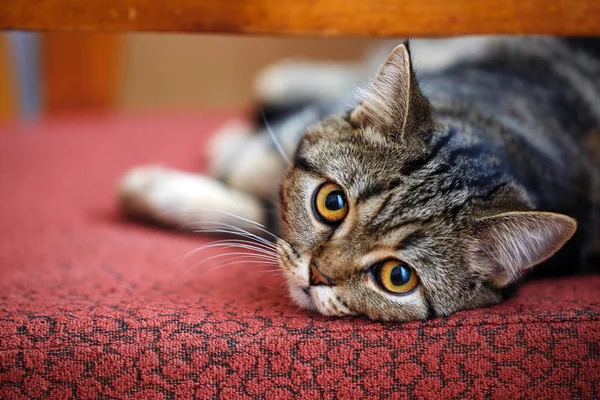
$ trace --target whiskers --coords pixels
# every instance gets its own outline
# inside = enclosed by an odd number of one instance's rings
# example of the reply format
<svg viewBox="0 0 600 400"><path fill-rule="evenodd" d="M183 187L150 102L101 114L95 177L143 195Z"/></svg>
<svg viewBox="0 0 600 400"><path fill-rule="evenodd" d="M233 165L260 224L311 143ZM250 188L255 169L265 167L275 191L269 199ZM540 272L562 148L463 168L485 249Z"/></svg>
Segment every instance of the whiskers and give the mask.
<svg viewBox="0 0 600 400"><path fill-rule="evenodd" d="M289 158L282 146L280 142L273 131L267 119L265 114L262 110L261 113L261 117L265 125L265 127L267 131L278 151L283 159L288 165L292 165L292 163Z"/></svg>
<svg viewBox="0 0 600 400"><path fill-rule="evenodd" d="M289 246L285 240L265 228L262 224L234 214L219 210L209 209L202 209L200 214L198 208L192 211L180 210L176 213L181 216L189 215L190 220L185 227L195 233L226 235L227 238L215 240L196 248L180 257L180 261L191 264L187 269L188 271L207 264L218 264L202 273L207 274L219 269L234 265L245 264L250 268L263 267L272 267L259 272L264 273L283 273L279 267L279 259L276 242L281 246ZM218 254L214 254L214 250L219 250ZM198 254L203 256L198 260Z"/></svg>

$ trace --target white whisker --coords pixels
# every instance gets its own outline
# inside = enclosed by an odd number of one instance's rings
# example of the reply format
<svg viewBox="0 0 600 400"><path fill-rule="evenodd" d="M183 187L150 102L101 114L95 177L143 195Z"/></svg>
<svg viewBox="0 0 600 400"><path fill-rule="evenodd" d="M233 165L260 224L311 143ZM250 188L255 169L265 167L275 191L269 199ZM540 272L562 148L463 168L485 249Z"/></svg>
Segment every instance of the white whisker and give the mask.
<svg viewBox="0 0 600 400"><path fill-rule="evenodd" d="M216 243L214 244L206 245L199 249L196 249L189 252L182 259L187 259L197 252L211 248L215 248L232 249L232 248L250 250L254 252L248 254L260 255L264 257L272 260L278 262L277 253L269 252L246 245L242 245L233 243Z"/></svg>
<svg viewBox="0 0 600 400"><path fill-rule="evenodd" d="M212 242L192 250L186 254L183 258L187 258L190 256L203 250L215 247L222 247L226 248L231 247L236 247L245 248L276 257L278 255L274 249L258 246L251 242L246 241L242 240L221 240L223 241Z"/></svg>
<svg viewBox="0 0 600 400"><path fill-rule="evenodd" d="M231 265L243 263L249 263L253 265L258 264L274 265L273 264L272 262L256 260L245 260L243 259L238 261L228 262L224 264L218 266L218 268L222 268Z"/></svg>
<svg viewBox="0 0 600 400"><path fill-rule="evenodd" d="M254 263L255 261L259 261L273 265L276 265L276 261L275 261L271 259L260 256L246 255L239 255L241 256L231 257L225 260L227 262L235 260L242 260L246 262L250 262Z"/></svg>
<svg viewBox="0 0 600 400"><path fill-rule="evenodd" d="M209 208L200 208L181 209L167 212L163 211L158 213L164 216L181 216L188 215L200 217L202 213L199 213L198 210L207 213L211 213L223 215L235 219L236 223L246 223L249 229L255 230L265 234L278 241L283 245L289 247L289 244L282 238L274 233L267 230L265 226L255 221L221 210ZM245 233L246 237L256 239L266 244L272 244L273 242L257 235L237 225L228 224L224 222L212 221L196 221L192 220L187 223L183 224L182 228L189 229L197 228L197 231L202 232L202 230L212 225L216 225L228 228ZM220 233L235 234L237 232L222 232Z"/></svg>
<svg viewBox="0 0 600 400"><path fill-rule="evenodd" d="M211 226L216 225L219 229L228 228L221 233L239 234L263 243L267 245L273 245L273 242L252 233L244 229L230 224L214 222L215 223L210 223L194 231L197 232L208 229L212 230Z"/></svg>
<svg viewBox="0 0 600 400"><path fill-rule="evenodd" d="M292 165L292 164L276 136L272 130L270 125L267 120L265 113L261 110L261 116L264 123L267 131L272 140L283 159L288 165Z"/></svg>
<svg viewBox="0 0 600 400"><path fill-rule="evenodd" d="M255 221L236 215L225 211L207 208L202 208L203 210L208 211L215 212L232 217L237 219L251 224L257 226L264 228L265 228L265 226Z"/></svg>
<svg viewBox="0 0 600 400"><path fill-rule="evenodd" d="M230 265L239 264L246 262L251 264L251 268L252 266L257 267L261 265L259 264L268 264L273 265L271 264L272 263L261 261L239 260L241 261L238 261L222 264L210 269L206 271L203 275L205 275L225 267Z"/></svg>
<svg viewBox="0 0 600 400"><path fill-rule="evenodd" d="M221 253L207 258L200 261L196 263L188 269L194 269L202 265L211 260L224 257L236 255L241 255L250 256L254 255L254 253L246 252L235 252L231 253Z"/></svg>
<svg viewBox="0 0 600 400"><path fill-rule="evenodd" d="M224 233L232 235L235 237L239 237L242 239L238 239L246 242L251 245L254 245L263 249L271 252L276 253L276 247L272 245L267 244L255 240L237 232L230 231L218 229L212 229L208 230L199 230L194 232L218 234L219 233ZM230 240L235 240L234 238Z"/></svg>
<svg viewBox="0 0 600 400"><path fill-rule="evenodd" d="M229 216L238 218L241 221L247 222L251 224L253 224L254 228L272 237L277 240L283 240L281 237L269 231L262 225L255 222L242 217L236 216L232 214L226 213L224 214ZM234 227L238 229L242 229L242 228L238 226L231 225L229 226ZM223 224L225 223L221 223L219 224ZM284 241L286 244L288 243ZM250 232L245 231L248 233Z"/></svg>
<svg viewBox="0 0 600 400"><path fill-rule="evenodd" d="M222 240L214 241L207 244L194 249L182 256L182 258L187 258L188 256L208 248L215 247L219 247L219 245L229 244L233 245L237 244L251 246L256 250L268 252L269 254L276 255L277 253L275 248L273 247L266 246L260 243L253 242L249 240L237 239L224 239Z"/></svg>

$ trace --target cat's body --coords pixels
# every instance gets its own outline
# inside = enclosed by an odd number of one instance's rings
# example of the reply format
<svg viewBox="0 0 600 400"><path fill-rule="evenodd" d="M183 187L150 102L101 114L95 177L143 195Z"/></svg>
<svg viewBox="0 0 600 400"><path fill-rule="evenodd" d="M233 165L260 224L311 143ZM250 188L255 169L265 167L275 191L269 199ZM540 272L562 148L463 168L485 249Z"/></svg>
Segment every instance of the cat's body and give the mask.
<svg viewBox="0 0 600 400"><path fill-rule="evenodd" d="M406 46L400 46L389 56L358 104L349 95L353 83L366 72L354 66L344 70L348 88L338 82L329 96L304 97L291 108L280 105L268 115L275 135L293 166L288 166L266 131L254 136L236 127L239 145L230 140L217 144L212 173L225 184L167 170L137 169L124 180L123 199L126 210L181 227L191 220L189 213L174 215L175 210L196 211L192 222L202 224L206 207L266 223L270 215L261 205L263 200L278 197L280 176L287 170L281 189L284 238L279 244L279 256L295 302L329 315L363 314L375 319L409 320L448 314L458 310L501 302L504 293L528 268L549 259L534 270L539 274L575 273L599 267L591 261L598 251L600 227L600 177L598 141L600 134L600 44L593 40L563 40L547 38L466 39L458 49L449 46L450 55L418 70L418 86ZM574 223L573 218L580 224L576 234L561 251L551 257L574 233ZM322 190L328 205L324 217L319 209ZM413 48L418 61L420 47Z"/></svg>
<svg viewBox="0 0 600 400"><path fill-rule="evenodd" d="M496 46L489 55L478 60L464 61L441 72L421 75L421 86L425 95L429 99L438 118L457 128L457 137L447 143L447 157L438 157L439 165L452 166L460 156L473 166L473 177L463 170L464 185L471 181L480 188L480 195L474 189L471 194L483 196L509 182L518 182L526 191L532 209L555 212L573 216L579 223L578 231L566 247L538 270L543 276L552 273L573 273L591 267L586 259L600 227L600 216L595 210L600 192L600 157L589 145L590 138L600 136L600 65L591 53L574 50L581 41L557 41L544 38L532 38ZM433 174L440 182L457 178L450 171L444 175ZM595 49L600 56L600 41ZM458 192L448 191L449 197Z"/></svg>

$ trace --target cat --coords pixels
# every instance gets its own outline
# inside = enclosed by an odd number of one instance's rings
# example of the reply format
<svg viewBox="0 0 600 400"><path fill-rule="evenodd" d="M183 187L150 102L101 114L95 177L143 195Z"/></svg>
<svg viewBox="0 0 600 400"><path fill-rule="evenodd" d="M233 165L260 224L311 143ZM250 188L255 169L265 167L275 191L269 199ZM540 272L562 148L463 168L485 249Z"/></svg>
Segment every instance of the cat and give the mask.
<svg viewBox="0 0 600 400"><path fill-rule="evenodd" d="M598 266L600 178L598 138L600 134L600 42L593 39L564 39L544 37L459 38L440 42L414 41L396 46L355 99L351 87L367 76L370 67L353 64L324 67L322 73L337 77L329 88L326 79L319 79L319 65L288 65L273 69L258 81L266 103L256 133L250 125L238 122L225 128L212 144L212 178L153 166L136 168L125 176L120 187L120 203L127 216L142 216L170 226L183 227L191 221L217 224L220 232L242 232L247 238L265 230L258 223L279 226L282 236L275 241L278 260L287 281L290 297L300 306L328 316L359 315L382 321L409 321L449 315L457 311L494 305L508 297L525 275L555 275L588 271ZM265 200L280 198L280 219L276 209L265 207ZM431 55L415 68L410 49L416 54Z"/></svg>

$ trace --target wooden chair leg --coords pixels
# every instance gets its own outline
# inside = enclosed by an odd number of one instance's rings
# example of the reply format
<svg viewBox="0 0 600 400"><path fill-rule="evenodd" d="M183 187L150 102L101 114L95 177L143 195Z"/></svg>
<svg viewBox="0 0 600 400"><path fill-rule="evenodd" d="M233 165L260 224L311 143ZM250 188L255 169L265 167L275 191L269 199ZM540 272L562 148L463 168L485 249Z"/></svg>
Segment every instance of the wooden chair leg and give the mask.
<svg viewBox="0 0 600 400"><path fill-rule="evenodd" d="M11 55L8 34L0 34L0 121L5 121L9 120L15 116L17 105L17 96L15 84L14 63Z"/></svg>
<svg viewBox="0 0 600 400"><path fill-rule="evenodd" d="M116 103L119 85L120 57L120 37L112 34L50 33L42 35L42 50L43 108L45 113L53 113L73 110L82 111L90 110L97 111L108 110Z"/></svg>

